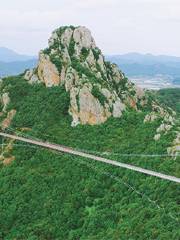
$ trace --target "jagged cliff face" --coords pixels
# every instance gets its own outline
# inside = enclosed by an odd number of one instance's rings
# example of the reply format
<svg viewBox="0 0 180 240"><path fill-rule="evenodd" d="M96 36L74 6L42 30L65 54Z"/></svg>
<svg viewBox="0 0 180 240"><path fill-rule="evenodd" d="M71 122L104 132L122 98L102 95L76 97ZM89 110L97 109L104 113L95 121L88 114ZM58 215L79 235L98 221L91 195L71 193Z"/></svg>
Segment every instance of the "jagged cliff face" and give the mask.
<svg viewBox="0 0 180 240"><path fill-rule="evenodd" d="M46 87L63 86L65 90L70 96L70 103L67 101L69 105L69 113L72 117L72 127L81 124L91 124L89 125L101 124L111 117L120 118L124 112L133 109L137 111L143 111L145 116L144 120L144 124L148 124L153 121L158 124L153 134L152 141L157 141L166 137L167 133L172 133L175 137L168 149L168 153L176 156L180 151L180 137L179 130L174 112L169 108L165 106L161 106L158 102L156 97L150 92L145 92L129 81L116 65L106 62L100 50L96 45L94 40L89 30L84 27L63 27L54 31L49 41L49 47L39 53L39 61L37 67L34 69L26 71L24 78L31 84L43 83ZM3 131L9 128L13 120L18 114L18 110L9 108L9 103L12 102L10 91L10 85L4 84L4 80L0 80L0 126Z"/></svg>
<svg viewBox="0 0 180 240"><path fill-rule="evenodd" d="M127 79L123 73L118 69L117 65L106 62L101 51L96 45L90 31L84 27L61 27L53 32L51 37L49 40L49 47L44 50L40 51L38 66L34 69L26 72L25 77L31 84L34 83L43 82L47 87L58 86L64 86L66 91L69 92L70 98L69 114L72 116L72 126L75 126L79 124L89 124L91 125L100 124L104 122L110 117L120 118L124 112L129 108L135 109L137 111L142 110L148 106L149 112L144 119L144 123L149 122L158 121L161 123L154 134L154 140L157 141L174 127L176 123L175 114L171 109L162 107L155 101L149 100L148 94ZM168 152L175 153L179 148L179 130L177 136L173 143L173 147L168 148Z"/></svg>
<svg viewBox="0 0 180 240"><path fill-rule="evenodd" d="M84 27L61 27L53 32L51 37L49 40L49 47L46 49L40 52L38 65L35 69L26 72L25 77L30 83L43 82L48 87L63 85L70 96L70 101L69 112L72 117L72 126L75 126L80 123L83 124L91 124L91 125L103 123L111 116L118 118L129 107L136 109L146 104L145 92L129 81L119 69L116 65L106 62L100 50L96 45L94 40L89 30Z"/></svg>

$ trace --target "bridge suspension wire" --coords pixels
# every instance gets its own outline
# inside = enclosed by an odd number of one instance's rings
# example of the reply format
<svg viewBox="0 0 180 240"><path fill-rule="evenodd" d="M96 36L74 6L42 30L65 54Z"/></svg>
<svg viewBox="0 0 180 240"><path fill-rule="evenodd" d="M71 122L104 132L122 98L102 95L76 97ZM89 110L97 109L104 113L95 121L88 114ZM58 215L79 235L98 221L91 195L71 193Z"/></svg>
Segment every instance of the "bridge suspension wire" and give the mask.
<svg viewBox="0 0 180 240"><path fill-rule="evenodd" d="M129 183L128 183L120 178L117 177L113 175L106 171L103 171L101 170L91 163L88 163L83 160L81 160L80 163L86 165L86 166L91 168L99 172L99 171L103 174L114 179L115 180L124 185L130 189L143 198L147 199L150 203L155 205L157 209L164 211L165 214L169 215L170 218L178 222L178 217L173 216L173 214L169 212L168 214L167 211L164 206L159 206L161 205L157 204L157 200L153 200L144 193L143 193L138 190L133 186ZM12 138L10 136L13 136L13 139L18 140L28 143L33 144L35 143L29 142L29 139L25 139L24 141L17 138L22 138L17 136L2 133L0 133L0 137L1 136ZM33 146L25 144L13 144L16 146L23 147L27 147L38 148L43 146L41 145ZM3 143L4 146L9 145ZM55 152L56 154L60 154L59 152ZM55 146L59 146L57 145L55 144ZM30 137L32 136L27 136ZM8 136L6 135L10 135ZM30 141L32 141L31 139ZM57 150L56 148L55 150ZM16 136L16 139L15 138ZM26 140L28 141L25 141Z"/></svg>
<svg viewBox="0 0 180 240"><path fill-rule="evenodd" d="M179 219L176 215L176 217L170 212L167 213L165 207L158 204L157 205L157 200L153 200L149 197L143 192L143 193L138 190L133 186L129 183L128 183L120 178L109 173L109 172L102 170L101 170L95 166L91 163L88 163L82 160L80 163L83 164L92 169L95 171L99 172L111 178L124 185L128 188L135 192L135 193L143 198L144 198L149 202L154 205L157 209L162 210L165 214L169 215L169 217L177 222L179 222Z"/></svg>
<svg viewBox="0 0 180 240"><path fill-rule="evenodd" d="M176 155L170 154L164 154L166 153L158 154L151 154L135 153L131 153L113 152L106 152L108 151L102 152L89 150L85 149L75 148L73 149L79 151L86 153L95 154L110 156L130 157L144 157L153 158L160 157L164 158L169 157L176 157L180 156L180 154L177 153ZM23 132L17 130L10 127L8 127L9 130L15 132L18 136L21 135L21 136L33 139L33 140L42 141L42 139L40 139L31 135L26 134ZM51 136L47 134L43 134L44 136L51 137Z"/></svg>
<svg viewBox="0 0 180 240"><path fill-rule="evenodd" d="M88 163L84 160L80 160L79 163L87 166L87 167L92 169L97 172L105 175L115 180L121 184L125 185L125 186L133 191L138 195L141 197L146 199L149 203L154 205L157 209L161 210L166 214L172 219L178 222L178 217L173 215L171 212L167 212L167 211L164 206L157 204L157 200L153 200L148 196L145 193L138 190L131 184L126 181L122 180L123 179L116 176L115 176L108 172L101 169L100 169L91 163ZM39 146L35 146L27 144L13 144L14 146L21 147L25 147L37 149L41 147ZM53 153L60 155L62 153L56 152ZM10 144L3 144L4 146L8 146ZM1 143L0 145L2 145Z"/></svg>
<svg viewBox="0 0 180 240"><path fill-rule="evenodd" d="M0 131L0 136L17 140L35 145L41 146L50 149L55 150L66 153L78 156L83 157L97 161L112 165L123 168L138 172L148 175L157 177L162 179L167 180L178 183L180 183L180 178L178 178L174 176L167 175L159 172L157 172L139 167L132 165L116 161L101 157L87 153L78 151L71 148L52 143L34 140L27 138L21 137L14 135L8 134L1 132Z"/></svg>

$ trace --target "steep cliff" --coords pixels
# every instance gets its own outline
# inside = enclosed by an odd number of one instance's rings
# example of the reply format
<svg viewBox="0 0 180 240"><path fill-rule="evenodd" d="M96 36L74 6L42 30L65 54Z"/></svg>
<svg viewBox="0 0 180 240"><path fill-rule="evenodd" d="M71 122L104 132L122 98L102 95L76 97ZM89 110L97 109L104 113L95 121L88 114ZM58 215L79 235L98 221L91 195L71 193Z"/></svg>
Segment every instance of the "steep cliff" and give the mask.
<svg viewBox="0 0 180 240"><path fill-rule="evenodd" d="M111 116L118 118L126 108L133 108L137 110L146 103L145 95L144 91L139 88L129 81L116 65L105 61L101 51L96 45L90 31L84 27L61 27L53 32L51 37L49 40L49 46L47 49L40 51L38 65L35 69L26 72L25 77L30 83L43 82L48 87L64 85L66 90L70 93L70 101L69 112L73 117L72 126L75 126L80 123L93 125L103 123Z"/></svg>

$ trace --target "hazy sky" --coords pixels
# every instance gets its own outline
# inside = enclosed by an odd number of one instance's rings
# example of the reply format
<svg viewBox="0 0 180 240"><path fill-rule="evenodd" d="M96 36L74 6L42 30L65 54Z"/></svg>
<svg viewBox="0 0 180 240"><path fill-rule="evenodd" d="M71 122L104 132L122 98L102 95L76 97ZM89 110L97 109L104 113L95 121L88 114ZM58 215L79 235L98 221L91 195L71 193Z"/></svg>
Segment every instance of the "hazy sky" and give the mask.
<svg viewBox="0 0 180 240"><path fill-rule="evenodd" d="M180 0L0 0L0 46L5 46L13 49L21 53L33 54L37 54L40 49L47 46L47 40L54 29L63 25L83 25L90 28L98 46L107 54L120 54L130 52L135 52L159 54L166 54L180 56Z"/></svg>

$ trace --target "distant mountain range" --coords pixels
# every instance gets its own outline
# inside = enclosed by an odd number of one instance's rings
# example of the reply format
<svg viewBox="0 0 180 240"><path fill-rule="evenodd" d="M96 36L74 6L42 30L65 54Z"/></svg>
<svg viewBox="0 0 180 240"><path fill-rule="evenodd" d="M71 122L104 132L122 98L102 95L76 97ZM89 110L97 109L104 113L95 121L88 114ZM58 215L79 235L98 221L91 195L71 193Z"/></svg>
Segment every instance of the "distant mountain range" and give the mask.
<svg viewBox="0 0 180 240"><path fill-rule="evenodd" d="M0 77L3 77L11 75L16 75L21 73L24 72L25 69L33 68L36 64L37 60L37 58L38 57L19 54L14 51L4 47L0 47Z"/></svg>
<svg viewBox="0 0 180 240"><path fill-rule="evenodd" d="M151 54L127 53L129 54L120 55L116 55L106 56L106 59L115 63L130 77L136 77L143 78L147 77L147 79L161 75L163 79L167 79L173 84L180 84L180 57L169 56L163 55L155 56Z"/></svg>
<svg viewBox="0 0 180 240"><path fill-rule="evenodd" d="M117 64L119 67L126 75L139 84L146 87L146 82L152 81L158 83L158 88L161 88L161 85L168 86L180 85L180 57L161 55L157 56L150 54L129 53L122 55L112 55L106 56L106 59ZM4 47L0 47L0 77L12 75L16 75L22 73L26 69L32 68L36 65L37 61L37 57L35 56L22 55L10 49Z"/></svg>
<svg viewBox="0 0 180 240"><path fill-rule="evenodd" d="M0 77L3 77L13 75L17 75L23 72L27 69L32 68L36 65L37 61L36 59L30 59L32 60L23 61L7 62L9 63L4 62L0 62Z"/></svg>
<svg viewBox="0 0 180 240"><path fill-rule="evenodd" d="M25 55L20 54L10 49L4 47L0 47L0 62L6 62L6 63L10 62L25 61L26 61L36 58L35 56L31 56Z"/></svg>
<svg viewBox="0 0 180 240"><path fill-rule="evenodd" d="M180 57L171 56L161 55L155 55L149 54L131 53L127 53L129 54L117 55L113 55L107 56L108 59L112 58L115 60L121 62L119 63L130 64L136 63L150 65L157 63L162 63L166 64L168 63L172 64L175 63L180 63Z"/></svg>

